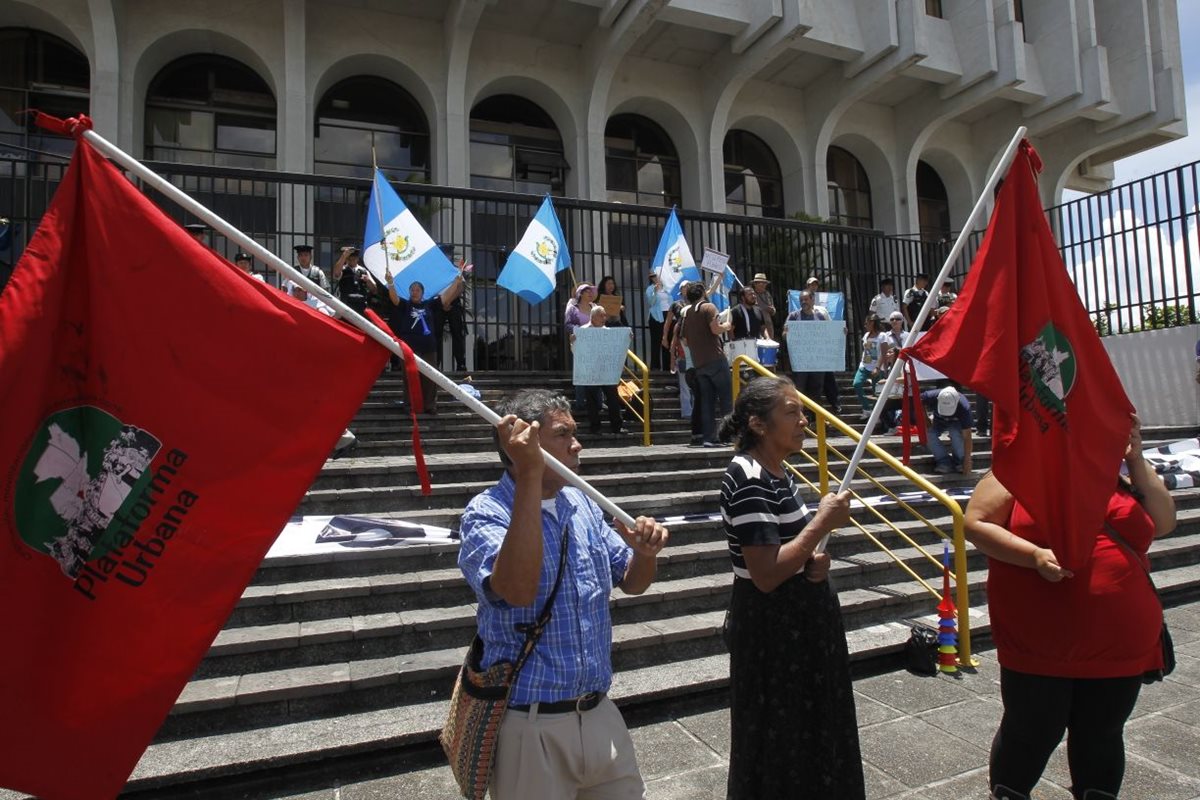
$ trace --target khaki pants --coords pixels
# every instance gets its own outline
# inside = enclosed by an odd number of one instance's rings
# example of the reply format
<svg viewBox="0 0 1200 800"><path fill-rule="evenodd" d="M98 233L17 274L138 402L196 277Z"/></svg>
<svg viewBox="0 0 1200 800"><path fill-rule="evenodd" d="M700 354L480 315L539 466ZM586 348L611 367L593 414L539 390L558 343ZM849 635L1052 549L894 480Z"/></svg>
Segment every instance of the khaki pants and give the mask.
<svg viewBox="0 0 1200 800"><path fill-rule="evenodd" d="M645 788L637 764L632 741L619 710L606 696L595 709L582 713L539 715L535 706L528 712L508 710L501 726L494 773L489 792L493 800L644 800Z"/></svg>

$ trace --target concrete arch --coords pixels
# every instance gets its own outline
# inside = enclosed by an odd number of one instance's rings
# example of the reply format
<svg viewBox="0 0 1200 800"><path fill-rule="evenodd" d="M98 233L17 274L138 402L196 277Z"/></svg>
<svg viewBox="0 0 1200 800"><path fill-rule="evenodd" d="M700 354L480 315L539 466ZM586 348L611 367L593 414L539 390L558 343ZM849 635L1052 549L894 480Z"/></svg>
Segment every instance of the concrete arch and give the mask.
<svg viewBox="0 0 1200 800"><path fill-rule="evenodd" d="M792 214L804 210L804 190L803 179L808 169L804 162L802 150L791 132L776 120L762 115L746 115L739 118L727 128L721 138L722 150L725 137L734 130L744 130L757 136L765 142L771 150L779 164L783 183L785 214Z"/></svg>
<svg viewBox="0 0 1200 800"><path fill-rule="evenodd" d="M946 190L950 214L950 224L953 231L961 230L974 205L976 198L976 192L966 167L958 157L948 150L934 147L926 150L910 159L911 167L908 173L915 189L916 168L919 161L924 161L936 171ZM916 197L915 190L911 196Z"/></svg>
<svg viewBox="0 0 1200 800"><path fill-rule="evenodd" d="M436 138L435 128L438 116L438 106L435 93L421 75L403 62L382 54L361 53L348 56L327 66L313 82L309 96L310 116L315 113L316 107L329 89L344 79L359 76L367 76L383 78L393 82L411 95L420 107L426 118L431 137Z"/></svg>
<svg viewBox="0 0 1200 800"><path fill-rule="evenodd" d="M53 35L67 42L86 56L91 64L95 59L94 38L84 25L69 25L65 15L56 15L47 9L48 3L32 4L15 0L11 0L5 6L3 19L0 28L29 28Z"/></svg>
<svg viewBox="0 0 1200 800"><path fill-rule="evenodd" d="M867 174L871 189L872 215L872 227L894 234L897 218L897 195L892 164L882 149L866 135L859 133L843 133L834 136L828 146L817 152L824 168L829 145L839 147L851 153L860 163Z"/></svg>
<svg viewBox="0 0 1200 800"><path fill-rule="evenodd" d="M581 184L581 152L576 144L581 140L580 132L581 128L578 116L559 92L539 79L523 75L508 75L495 78L482 86L468 99L465 123L468 129L468 140L471 112L480 102L496 95L516 95L536 104L551 118L559 132L563 146L563 155L569 166L565 189L568 196L579 196L584 188Z"/></svg>
<svg viewBox="0 0 1200 800"><path fill-rule="evenodd" d="M625 99L610 110L608 118L621 114L635 114L643 116L659 125L669 136L680 160L682 205L686 208L700 209L704 207L701 191L700 166L702 162L700 148L700 138L697 131L685 116L674 106L657 98L641 96ZM608 182L604 176L604 186Z"/></svg>
<svg viewBox="0 0 1200 800"><path fill-rule="evenodd" d="M149 84L164 67L182 57L198 54L214 54L234 59L257 73L267 84L276 100L277 128L282 130L280 88L283 84L283 76L273 69L248 43L221 32L210 30L189 29L176 31L160 37L132 57L133 62L130 111L132 122L131 139L134 154L140 156L143 151L145 116L145 105Z"/></svg>

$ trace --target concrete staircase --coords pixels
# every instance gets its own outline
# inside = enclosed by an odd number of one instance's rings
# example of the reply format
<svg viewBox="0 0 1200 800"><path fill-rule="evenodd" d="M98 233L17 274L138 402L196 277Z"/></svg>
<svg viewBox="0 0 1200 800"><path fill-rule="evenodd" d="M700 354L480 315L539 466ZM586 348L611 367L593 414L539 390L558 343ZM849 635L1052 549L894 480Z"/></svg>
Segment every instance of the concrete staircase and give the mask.
<svg viewBox="0 0 1200 800"><path fill-rule="evenodd" d="M456 568L457 545L435 544L266 560L136 770L129 789L177 786L392 748L429 744L444 721L446 698L474 629L474 598ZM642 596L613 595L615 699L626 706L721 688L727 682L728 662L720 634L731 578L720 521L702 519L671 525L671 545L660 555L659 580ZM354 457L327 463L298 510L300 514L365 513L454 527L467 499L496 481L501 472L488 426L442 397L439 416L421 420L434 490L431 498L420 495L409 443L410 426L391 403L400 396L399 376L382 377L352 425L361 443ZM633 515L710 514L718 509L719 483L732 450L692 449L671 382L664 376L654 381L654 447L643 448L638 435L583 437L583 473ZM860 533L851 529L832 541L833 568L856 670L878 669L900 650L911 619L932 619L936 602ZM1151 553L1160 590L1176 603L1200 591L1200 489L1176 492L1181 518L1178 532L1156 543ZM570 392L566 374L478 375L474 382L488 404L520 386L541 386ZM990 441L976 437L975 476L933 476L930 456L916 455L913 466L944 487L971 486L990 464ZM986 636L985 558L974 552L969 559L973 630L977 640ZM899 558L929 580L941 573L861 509L855 516L897 551ZM1147 446L1196 434L1195 430L1146 430ZM938 538L911 519L899 526L933 550ZM934 503L915 503L949 531L949 520ZM893 475L882 482L901 491L917 488ZM885 436L876 441L898 455L900 440ZM858 480L859 490L871 496L879 491ZM875 462L866 465L873 474L886 475ZM894 505L883 513L900 520ZM848 452L851 441L834 442Z"/></svg>

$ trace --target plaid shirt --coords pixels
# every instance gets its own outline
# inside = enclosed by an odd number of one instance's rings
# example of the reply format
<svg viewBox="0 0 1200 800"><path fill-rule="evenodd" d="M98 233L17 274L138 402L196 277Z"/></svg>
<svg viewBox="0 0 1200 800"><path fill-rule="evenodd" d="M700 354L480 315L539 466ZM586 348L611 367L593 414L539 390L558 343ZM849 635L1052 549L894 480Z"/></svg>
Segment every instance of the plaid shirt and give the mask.
<svg viewBox="0 0 1200 800"><path fill-rule="evenodd" d="M537 598L531 606L517 608L508 604L491 590L489 580L511 518L516 483L506 471L498 484L473 498L468 504L461 522L462 543L457 563L478 599L477 624L484 646L482 665L485 669L498 661L515 661L525 637L514 626L535 621L553 586L558 567L564 523L568 526L568 552L561 585L553 606L551 619L517 679L509 700L514 704L561 701L594 691L608 691L612 676L611 655L612 629L608 598L613 588L623 580L633 552L605 520L599 507L576 488L566 487L554 497L555 515L542 508L543 559Z"/></svg>

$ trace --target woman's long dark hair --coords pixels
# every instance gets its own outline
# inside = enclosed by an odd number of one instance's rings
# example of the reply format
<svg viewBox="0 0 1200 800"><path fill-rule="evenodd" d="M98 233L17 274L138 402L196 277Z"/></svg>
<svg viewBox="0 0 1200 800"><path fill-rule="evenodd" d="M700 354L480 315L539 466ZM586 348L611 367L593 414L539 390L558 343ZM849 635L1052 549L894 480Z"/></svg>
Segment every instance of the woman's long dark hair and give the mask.
<svg viewBox="0 0 1200 800"><path fill-rule="evenodd" d="M750 418L756 417L765 422L783 394L788 391L796 391L793 382L787 377L768 378L764 376L754 379L742 389L734 405L733 412L722 420L719 435L720 441L734 441L737 450L742 451L752 449L758 445L760 438L750 427Z"/></svg>
<svg viewBox="0 0 1200 800"><path fill-rule="evenodd" d="M615 279L612 275L605 275L600 281L597 288L597 294L606 294L617 295L619 290L616 284ZM613 287L611 292L605 290L606 285L608 281L612 281Z"/></svg>

